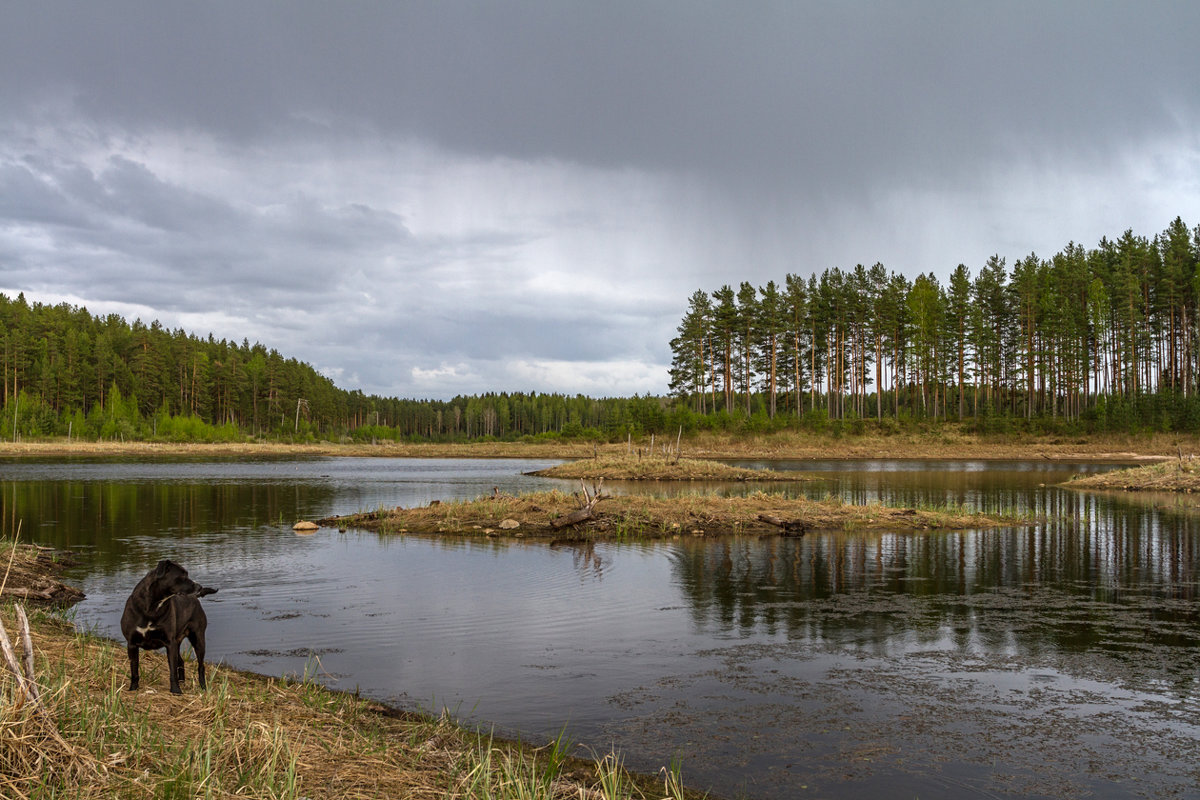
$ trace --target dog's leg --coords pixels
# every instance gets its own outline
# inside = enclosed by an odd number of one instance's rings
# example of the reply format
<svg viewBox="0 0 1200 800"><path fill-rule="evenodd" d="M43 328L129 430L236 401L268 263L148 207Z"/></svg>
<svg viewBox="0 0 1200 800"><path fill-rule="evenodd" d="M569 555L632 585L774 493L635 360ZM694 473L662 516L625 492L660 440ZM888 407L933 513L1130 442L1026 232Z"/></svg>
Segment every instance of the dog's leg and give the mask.
<svg viewBox="0 0 1200 800"><path fill-rule="evenodd" d="M205 667L204 663L205 649L204 639L194 631L189 631L188 638L194 652L197 662L198 684L201 690L206 690Z"/></svg>
<svg viewBox="0 0 1200 800"><path fill-rule="evenodd" d="M139 670L139 648L135 646L128 646L127 649L130 667L130 691L136 691L139 687L139 681L140 677Z"/></svg>
<svg viewBox="0 0 1200 800"><path fill-rule="evenodd" d="M168 668L170 683L170 692L174 694L181 694L180 681L182 674L182 666L179 649L180 642L172 637L167 643L166 652L167 650Z"/></svg>

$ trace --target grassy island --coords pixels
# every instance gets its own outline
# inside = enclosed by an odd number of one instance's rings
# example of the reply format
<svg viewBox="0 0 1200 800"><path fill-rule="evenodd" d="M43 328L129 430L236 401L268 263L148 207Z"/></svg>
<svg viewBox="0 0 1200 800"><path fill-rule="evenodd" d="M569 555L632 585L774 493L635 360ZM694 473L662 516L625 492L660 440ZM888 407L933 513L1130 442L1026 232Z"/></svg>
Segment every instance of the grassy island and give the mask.
<svg viewBox="0 0 1200 800"><path fill-rule="evenodd" d="M579 494L551 491L514 496L502 494L484 496L471 501L437 502L428 506L407 509L397 508L321 520L321 525L364 528L385 533L414 533L501 536L554 539L569 538L615 539L736 534L771 535L821 530L871 529L886 530L963 529L1029 524L1028 517L988 515L957 507L919 508L890 507L878 504L850 505L836 499L815 500L781 497L760 492L743 497L692 495L668 498L639 495L602 496L593 506L593 515L576 525L557 527L553 524L578 511L587 501Z"/></svg>
<svg viewBox="0 0 1200 800"><path fill-rule="evenodd" d="M1071 489L1134 491L1176 492L1200 492L1200 461L1189 459L1180 459L1153 463L1148 465L1084 476L1077 476L1064 485Z"/></svg>
<svg viewBox="0 0 1200 800"><path fill-rule="evenodd" d="M31 602L25 593L10 591L57 584L44 551L0 541L0 576L9 567L0 600L0 621L12 642L17 670L0 665L0 797L19 799L95 797L150 798L265 798L291 800L308 797L494 800L583 797L599 800L681 800L699 795L683 789L677 771L642 777L625 771L616 755L573 758L571 744L562 740L537 748L468 730L441 716L401 711L352 694L326 689L308 675L274 679L209 663L208 691L197 691L190 662L182 696L168 694L165 658L159 652L143 657L142 690L128 692L128 664L123 645L80 632L42 604L29 607L29 650L25 649L15 601ZM32 699L22 676L26 651L32 653L37 699Z"/></svg>
<svg viewBox="0 0 1200 800"><path fill-rule="evenodd" d="M604 479L608 480L699 481L801 481L809 479L798 473L788 473L765 469L740 468L709 460L655 456L639 456L609 453L592 458L571 461L530 474L543 477L592 480Z"/></svg>

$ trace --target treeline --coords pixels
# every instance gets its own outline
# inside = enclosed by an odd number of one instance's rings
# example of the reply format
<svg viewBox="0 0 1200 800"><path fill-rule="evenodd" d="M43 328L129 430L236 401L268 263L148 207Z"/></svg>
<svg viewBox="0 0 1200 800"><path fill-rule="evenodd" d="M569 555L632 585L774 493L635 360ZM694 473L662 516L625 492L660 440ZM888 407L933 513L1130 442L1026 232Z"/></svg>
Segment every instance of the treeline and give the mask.
<svg viewBox="0 0 1200 800"><path fill-rule="evenodd" d="M594 398L540 393L489 393L444 401L388 398L340 389L310 366L262 345L204 338L113 314L101 317L69 304L48 305L0 296L0 439L70 436L90 439L233 440L242 438L447 441L563 436L596 440L704 429L759 432L785 427L854 432L872 419L883 426L963 419L980 431L1004 431L1016 426L1120 431L1200 429L1200 234L1177 218L1153 239L1127 232L1088 250L1072 242L1048 259L1031 254L1012 263L994 255L975 272L960 263L944 286L932 272L909 279L878 264L805 277L788 273L782 282L695 291L672 342L671 397Z"/></svg>
<svg viewBox="0 0 1200 800"><path fill-rule="evenodd" d="M343 390L307 364L256 343L208 339L136 320L131 324L118 315L95 316L79 306L28 303L23 294L14 299L0 295L0 438L8 440L54 436L102 439L188 441L239 440L248 436L292 440L330 439L363 441L509 439L527 436L567 436L599 439L664 431L678 422L661 398L643 397L601 400L557 394L492 393L443 401L393 399Z"/></svg>
<svg viewBox="0 0 1200 800"><path fill-rule="evenodd" d="M1066 421L1104 430L1196 430L1200 423L1200 271L1200 226L1191 230L1178 216L1164 231L1150 239L1127 230L1116 242L1105 237L1091 250L1072 242L1048 259L1031 253L1007 267L1005 259L994 255L974 273L961 263L943 285L932 272L911 280L880 265L828 270L807 278L792 274L757 288L747 282L694 293L672 342L671 392L699 415L782 415L839 420L961 419L985 426L1028 420Z"/></svg>

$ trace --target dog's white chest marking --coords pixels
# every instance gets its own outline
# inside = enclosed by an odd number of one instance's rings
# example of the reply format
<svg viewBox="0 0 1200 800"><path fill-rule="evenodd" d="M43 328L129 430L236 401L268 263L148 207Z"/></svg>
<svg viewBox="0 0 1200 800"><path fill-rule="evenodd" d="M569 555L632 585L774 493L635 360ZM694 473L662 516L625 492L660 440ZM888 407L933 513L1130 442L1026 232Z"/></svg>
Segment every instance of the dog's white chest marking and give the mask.
<svg viewBox="0 0 1200 800"><path fill-rule="evenodd" d="M144 626L136 626L135 629L144 639L150 632L161 630L156 628L153 622L149 622ZM155 607L154 612L159 612L168 601L176 595L173 594L163 597Z"/></svg>

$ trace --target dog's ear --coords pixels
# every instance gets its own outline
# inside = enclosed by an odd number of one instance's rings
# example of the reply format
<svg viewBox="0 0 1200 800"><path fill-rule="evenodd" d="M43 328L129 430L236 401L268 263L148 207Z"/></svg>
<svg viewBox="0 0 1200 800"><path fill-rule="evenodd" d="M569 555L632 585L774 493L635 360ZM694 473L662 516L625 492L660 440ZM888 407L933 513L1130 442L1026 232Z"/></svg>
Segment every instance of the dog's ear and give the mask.
<svg viewBox="0 0 1200 800"><path fill-rule="evenodd" d="M160 577L166 574L170 567L172 562L166 559L159 562L154 572L155 575Z"/></svg>

